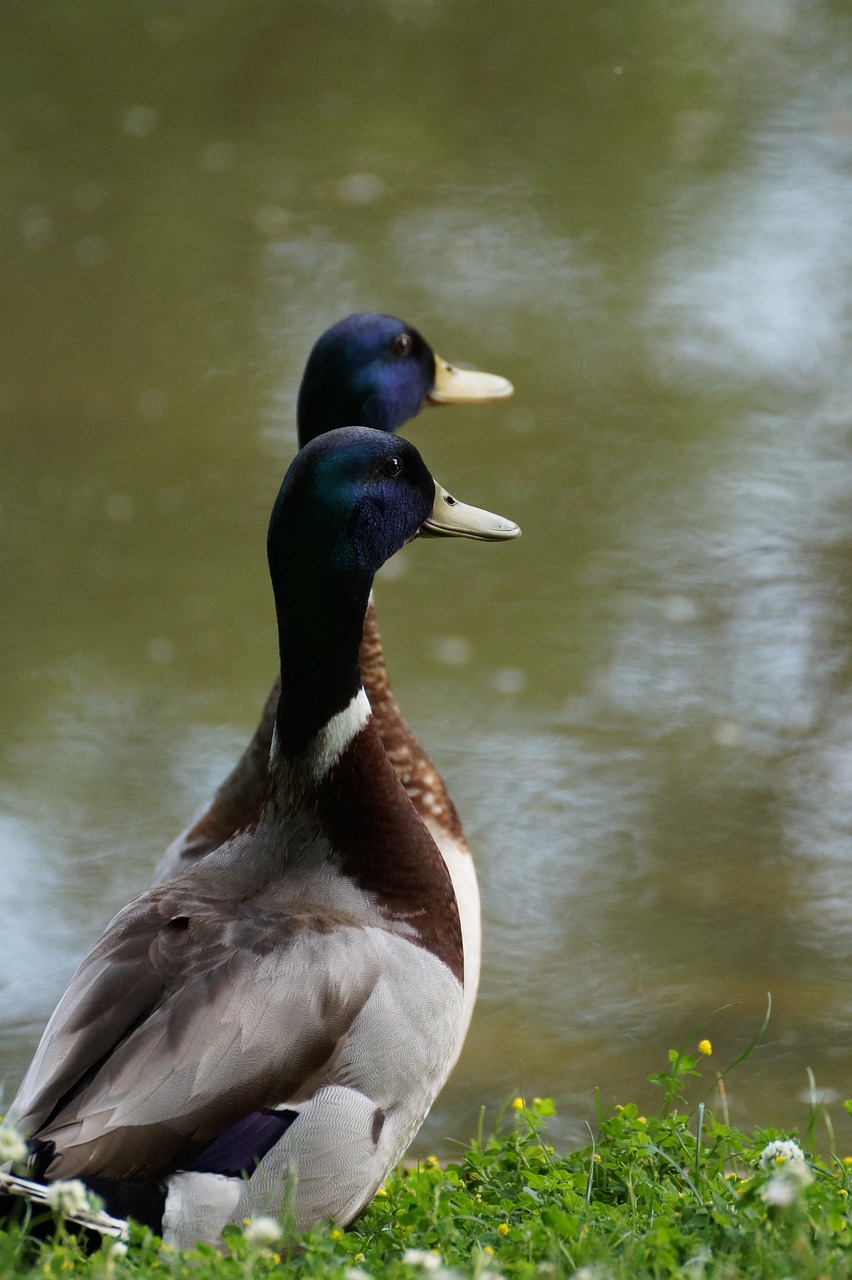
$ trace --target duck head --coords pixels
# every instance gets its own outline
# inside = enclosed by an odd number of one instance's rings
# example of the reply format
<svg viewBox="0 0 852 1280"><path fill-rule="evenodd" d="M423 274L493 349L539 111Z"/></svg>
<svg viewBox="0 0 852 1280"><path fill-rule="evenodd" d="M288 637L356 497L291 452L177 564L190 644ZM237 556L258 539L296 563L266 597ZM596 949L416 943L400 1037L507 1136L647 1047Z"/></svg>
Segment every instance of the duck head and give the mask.
<svg viewBox="0 0 852 1280"><path fill-rule="evenodd" d="M394 316L362 312L341 320L323 333L312 349L301 382L296 408L300 446L322 433L355 423L393 433L427 404L483 402L505 398L513 393L512 383L498 375L459 369L436 355L417 329Z"/></svg>
<svg viewBox="0 0 852 1280"><path fill-rule="evenodd" d="M437 485L415 447L404 440L367 427L347 427L322 434L302 448L289 467L271 515L267 547L278 622L282 685L277 722L281 745L288 752L302 751L331 717L348 706L360 689L359 648L366 608L375 573L390 556L421 533L500 542L520 535L515 523L457 501Z"/></svg>

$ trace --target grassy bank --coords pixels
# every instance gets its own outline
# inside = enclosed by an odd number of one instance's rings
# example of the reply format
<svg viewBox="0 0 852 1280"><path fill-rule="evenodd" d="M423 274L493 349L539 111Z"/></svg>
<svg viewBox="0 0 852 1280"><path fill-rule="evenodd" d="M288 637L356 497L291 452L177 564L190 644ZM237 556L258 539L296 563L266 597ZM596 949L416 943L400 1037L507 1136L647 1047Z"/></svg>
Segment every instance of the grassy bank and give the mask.
<svg viewBox="0 0 852 1280"><path fill-rule="evenodd" d="M0 1277L144 1277L148 1280L257 1280L280 1274L323 1280L500 1280L526 1280L576 1276L578 1280L624 1280L645 1277L847 1279L852 1273L852 1234L849 1193L852 1188L852 1158L831 1151L824 1159L813 1155L815 1126L826 1118L814 1109L807 1130L797 1141L769 1129L746 1134L724 1122L724 1091L715 1090L716 1114L699 1105L687 1110L683 1098L687 1083L695 1085L707 1040L690 1053L671 1051L668 1071L652 1079L661 1087L659 1111L644 1116L631 1104L601 1113L594 1141L586 1149L561 1156L548 1141L547 1123L554 1110L548 1100L512 1100L489 1137L482 1134L445 1167L429 1157L414 1170L396 1172L359 1221L346 1231L324 1227L301 1238L302 1253L295 1255L273 1237L276 1225L261 1220L231 1234L225 1256L205 1248L183 1255L166 1251L148 1232L134 1230L127 1247L106 1243L88 1258L61 1226L49 1243L37 1245L18 1230L0 1233Z"/></svg>

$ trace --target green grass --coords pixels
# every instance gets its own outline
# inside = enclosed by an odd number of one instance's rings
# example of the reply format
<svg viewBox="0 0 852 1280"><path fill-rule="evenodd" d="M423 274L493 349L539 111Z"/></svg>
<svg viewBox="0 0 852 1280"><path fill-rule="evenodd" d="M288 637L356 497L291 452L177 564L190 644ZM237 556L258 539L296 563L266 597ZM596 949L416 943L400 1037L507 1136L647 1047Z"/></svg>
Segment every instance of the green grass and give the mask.
<svg viewBox="0 0 852 1280"><path fill-rule="evenodd" d="M700 1055L671 1050L668 1071L651 1078L662 1090L659 1111L643 1117L632 1104L599 1113L596 1140L583 1150L559 1155L548 1141L547 1123L554 1110L548 1100L512 1100L488 1137L481 1135L444 1168L431 1156L413 1170L396 1172L359 1221L346 1231L323 1226L300 1238L301 1253L251 1245L238 1228L229 1233L225 1255L205 1247L183 1255L166 1250L149 1232L134 1228L126 1256L117 1256L107 1244L89 1258L60 1224L52 1241L39 1246L18 1229L0 1232L0 1277L143 1277L147 1280L257 1280L286 1273L296 1280L460 1280L539 1280L575 1276L580 1280L761 1277L802 1280L852 1277L852 1227L849 1222L852 1161L814 1155L814 1130L821 1109L813 1108L803 1143L807 1160L759 1161L767 1143L792 1136L765 1129L745 1134L700 1104L689 1112L682 1101L688 1079L699 1076ZM714 1074L713 1090L724 1113L724 1085Z"/></svg>

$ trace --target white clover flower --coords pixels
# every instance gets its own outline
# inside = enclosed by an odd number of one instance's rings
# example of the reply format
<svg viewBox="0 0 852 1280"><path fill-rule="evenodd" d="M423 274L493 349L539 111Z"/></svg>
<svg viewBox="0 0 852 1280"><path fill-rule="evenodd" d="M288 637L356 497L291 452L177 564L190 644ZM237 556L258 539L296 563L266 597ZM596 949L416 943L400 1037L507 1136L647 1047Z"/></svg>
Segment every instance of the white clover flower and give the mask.
<svg viewBox="0 0 852 1280"><path fill-rule="evenodd" d="M7 1163L18 1163L26 1160L28 1152L27 1144L24 1138L13 1126L0 1124L0 1165Z"/></svg>
<svg viewBox="0 0 852 1280"><path fill-rule="evenodd" d="M244 1237L249 1244L258 1247L268 1247L276 1243L282 1237L282 1228L280 1223L277 1219L267 1216L258 1216L249 1220L244 1226L243 1231Z"/></svg>
<svg viewBox="0 0 852 1280"><path fill-rule="evenodd" d="M69 1217L82 1214L90 1210L91 1206L87 1189L82 1181L75 1179L74 1180L58 1181L49 1184L46 1191L46 1200L51 1210L58 1215Z"/></svg>
<svg viewBox="0 0 852 1280"><path fill-rule="evenodd" d="M428 1272L433 1272L441 1266L442 1260L440 1254L434 1251L409 1248L404 1251L402 1257L403 1263L419 1267Z"/></svg>
<svg viewBox="0 0 852 1280"><path fill-rule="evenodd" d="M760 1194L765 1203L781 1207L788 1207L805 1187L814 1181L814 1174L802 1158L782 1162L761 1190Z"/></svg>
<svg viewBox="0 0 852 1280"><path fill-rule="evenodd" d="M115 1240L110 1246L108 1252L110 1258L117 1259L121 1259L127 1256L128 1251L128 1247L127 1243L121 1240Z"/></svg>
<svg viewBox="0 0 852 1280"><path fill-rule="evenodd" d="M350 1266L344 1270L344 1280L371 1280L370 1273L357 1266Z"/></svg>
<svg viewBox="0 0 852 1280"><path fill-rule="evenodd" d="M793 1140L780 1140L769 1143L762 1151L759 1160L760 1167L765 1170L785 1165L805 1165L805 1155L798 1143Z"/></svg>
<svg viewBox="0 0 852 1280"><path fill-rule="evenodd" d="M808 1177L804 1181L786 1176L773 1176L760 1192L761 1197L766 1204L787 1208L794 1202L802 1188L814 1179L808 1170Z"/></svg>

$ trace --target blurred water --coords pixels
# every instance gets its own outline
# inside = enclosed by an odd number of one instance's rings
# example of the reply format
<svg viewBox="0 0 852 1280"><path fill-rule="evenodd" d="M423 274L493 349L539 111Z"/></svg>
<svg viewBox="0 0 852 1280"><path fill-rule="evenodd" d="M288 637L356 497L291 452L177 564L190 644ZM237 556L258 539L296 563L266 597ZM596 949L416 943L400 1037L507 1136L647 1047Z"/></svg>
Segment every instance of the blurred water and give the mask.
<svg viewBox="0 0 852 1280"><path fill-rule="evenodd" d="M477 856L486 917L481 999L464 1056L419 1141L443 1148L518 1088L556 1097L561 1139L583 1141L595 1096L653 1105L646 1077L707 1013L714 1050L705 1083L750 1041L772 991L773 1015L762 1046L726 1083L732 1115L741 1123L802 1124L809 1066L829 1098L852 1094L852 691L852 385L848 358L852 272L852 17L830 0L568 6L545 0L533 17L504 0L172 4L120 12L107 2L12 4L1 12L0 354L0 893L8 915L0 938L1 1074L13 1090L63 984L111 914L145 883L162 850L244 743L273 672L275 648L263 547L268 510L294 445L293 402L306 352L325 325L353 309L392 310L417 324L443 355L507 374L518 390L506 405L428 412L408 429L438 478L462 498L517 518L525 533L517 547L412 546L382 575L377 594L392 674L403 707L447 775ZM841 1145L852 1142L848 1117L833 1111Z"/></svg>

